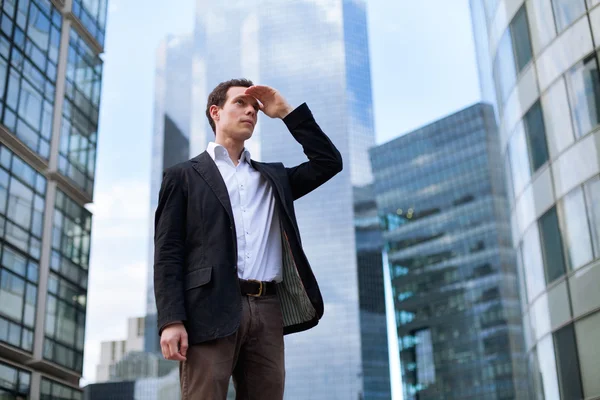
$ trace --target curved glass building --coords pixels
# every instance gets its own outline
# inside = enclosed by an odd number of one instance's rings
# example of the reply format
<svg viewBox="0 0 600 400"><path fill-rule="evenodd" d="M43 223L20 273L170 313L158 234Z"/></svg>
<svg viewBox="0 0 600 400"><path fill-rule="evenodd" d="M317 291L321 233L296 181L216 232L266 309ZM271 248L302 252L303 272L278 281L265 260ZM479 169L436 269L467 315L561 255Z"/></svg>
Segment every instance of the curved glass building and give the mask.
<svg viewBox="0 0 600 400"><path fill-rule="evenodd" d="M600 334L600 80L598 68L598 47L600 43L600 0L471 0L472 13L483 98L496 104L502 155L507 175L513 243L517 251L521 299L533 399L595 399L600 397L600 349L597 345Z"/></svg>

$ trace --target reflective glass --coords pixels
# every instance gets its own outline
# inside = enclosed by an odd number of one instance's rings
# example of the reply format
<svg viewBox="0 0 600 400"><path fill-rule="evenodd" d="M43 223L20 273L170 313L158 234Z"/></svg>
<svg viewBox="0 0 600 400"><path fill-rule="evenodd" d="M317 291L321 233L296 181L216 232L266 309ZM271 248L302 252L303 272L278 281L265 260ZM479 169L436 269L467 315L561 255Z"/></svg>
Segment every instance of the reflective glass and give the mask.
<svg viewBox="0 0 600 400"><path fill-rule="evenodd" d="M556 361L558 369L558 376L560 384L561 399L579 399L583 398L583 392L581 384L580 371L574 329L572 324L560 329L553 334L556 354Z"/></svg>
<svg viewBox="0 0 600 400"><path fill-rule="evenodd" d="M537 348L538 364L541 377L541 386L542 394L541 399L548 400L561 400L559 392L558 380L554 348L553 343L552 336L548 335L538 343Z"/></svg>
<svg viewBox="0 0 600 400"><path fill-rule="evenodd" d="M59 156L58 168L61 173L71 179L74 183L91 196L92 195L95 172L96 149L102 70L101 60L77 33L73 28L70 32L69 52L66 78L67 84L60 137Z"/></svg>
<svg viewBox="0 0 600 400"><path fill-rule="evenodd" d="M585 184L585 191L589 222L591 229L595 255L596 258L600 258L600 178L596 178Z"/></svg>
<svg viewBox="0 0 600 400"><path fill-rule="evenodd" d="M546 275L546 280L548 284L564 275L566 270L564 262L563 244L557 218L556 207L553 207L542 216L539 221L540 234L544 258L544 263Z"/></svg>
<svg viewBox="0 0 600 400"><path fill-rule="evenodd" d="M37 295L38 268L42 231L40 223L43 219L45 190L45 184L37 187L33 184L37 181L45 181L45 178L24 162L4 146L0 144L0 152L2 160L0 168L0 333L0 341L4 342L28 352L32 352L32 343Z"/></svg>
<svg viewBox="0 0 600 400"><path fill-rule="evenodd" d="M62 384L43 377L41 382L40 391L40 400L75 400L81 398L81 392L75 388L67 386Z"/></svg>
<svg viewBox="0 0 600 400"><path fill-rule="evenodd" d="M81 22L88 31L98 42L100 46L104 46L107 10L107 6L108 0L73 0L72 12Z"/></svg>
<svg viewBox="0 0 600 400"><path fill-rule="evenodd" d="M552 0L555 17L559 32L563 30L572 23L579 17L585 13L586 9L585 0Z"/></svg>
<svg viewBox="0 0 600 400"><path fill-rule="evenodd" d="M527 286L527 292L529 301L533 300L545 287L544 273L542 256L539 232L537 224L533 224L525 234L523 238L522 250L524 267Z"/></svg>
<svg viewBox="0 0 600 400"><path fill-rule="evenodd" d="M548 159L548 152L546 138L546 133L542 110L540 103L538 100L524 116L524 121L528 144L531 162L532 172L534 172L544 164Z"/></svg>
<svg viewBox="0 0 600 400"><path fill-rule="evenodd" d="M584 394L586 398L592 398L600 394L600 379L598 379L598 371L600 371L600 346L598 346L598 337L600 337L600 312L596 312L589 316L576 322L575 327L577 342L577 347L579 358L581 375L583 386Z"/></svg>
<svg viewBox="0 0 600 400"><path fill-rule="evenodd" d="M522 122L518 124L518 125L510 140L508 149L511 166L512 180L514 187L515 195L519 196L529 181L531 174L531 168L525 130Z"/></svg>
<svg viewBox="0 0 600 400"><path fill-rule="evenodd" d="M592 244L590 236L590 229L588 225L588 218L586 214L586 207L584 199L583 190L579 187L566 195L563 200L561 206L564 237L570 269L575 269L591 261L593 257Z"/></svg>
<svg viewBox="0 0 600 400"><path fill-rule="evenodd" d="M576 136L581 137L597 126L600 121L600 74L598 70L597 56L593 54L572 68L566 75L569 94L575 128Z"/></svg>
<svg viewBox="0 0 600 400"><path fill-rule="evenodd" d="M43 0L19 0L14 2L4 2L2 9L9 14L2 14L2 26L17 24L14 30L2 30L6 37L0 35L0 121L27 146L43 158L48 158L51 138L52 118L57 67L60 30L62 23L62 15L51 3ZM12 12L16 6L18 8L16 13ZM11 63L7 62L10 55Z"/></svg>
<svg viewBox="0 0 600 400"><path fill-rule="evenodd" d="M86 274L89 260L89 242L91 225L90 221L91 215L85 208L78 205L61 191L57 191L52 245L53 249L50 265L51 271L48 283L48 298L46 310L45 343L45 357L70 369L81 372L83 359L83 343L77 338L85 325L86 297L86 286L81 285L81 276Z"/></svg>
<svg viewBox="0 0 600 400"><path fill-rule="evenodd" d="M12 365L0 362L0 399L4 400L21 399L29 399L30 393L30 387L31 373L27 371L17 368Z"/></svg>

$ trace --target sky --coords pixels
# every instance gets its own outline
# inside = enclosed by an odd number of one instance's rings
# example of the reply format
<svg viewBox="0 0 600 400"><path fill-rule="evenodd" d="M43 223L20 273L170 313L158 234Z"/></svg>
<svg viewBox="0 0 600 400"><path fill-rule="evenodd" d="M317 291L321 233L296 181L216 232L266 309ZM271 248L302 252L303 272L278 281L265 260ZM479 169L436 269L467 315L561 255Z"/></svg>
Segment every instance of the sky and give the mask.
<svg viewBox="0 0 600 400"><path fill-rule="evenodd" d="M155 55L159 42L169 34L184 34L193 30L194 0L167 2L160 0L109 0L104 62L94 199L89 208L94 214L93 220L83 377L82 386L95 380L101 341L125 340L127 318L145 315L145 285L149 259L150 187L150 171ZM426 2L368 0L368 16L376 142L380 144L479 101L480 97L468 0L430 0Z"/></svg>

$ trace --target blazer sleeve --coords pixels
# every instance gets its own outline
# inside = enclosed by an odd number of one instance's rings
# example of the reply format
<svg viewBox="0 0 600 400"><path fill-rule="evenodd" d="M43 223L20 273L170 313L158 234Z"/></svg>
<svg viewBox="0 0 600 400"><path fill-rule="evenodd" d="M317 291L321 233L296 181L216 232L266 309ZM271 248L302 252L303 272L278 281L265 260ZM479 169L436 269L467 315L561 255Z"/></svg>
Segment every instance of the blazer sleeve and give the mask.
<svg viewBox="0 0 600 400"><path fill-rule="evenodd" d="M303 103L284 118L284 122L294 138L301 144L308 161L297 166L286 169L291 186L294 200L299 198L312 191L330 179L342 170L343 166L341 154L318 125L306 103Z"/></svg>
<svg viewBox="0 0 600 400"><path fill-rule="evenodd" d="M185 310L184 297L183 276L185 256L186 216L187 197L183 190L184 183L177 171L167 169L163 174L163 179L159 194L158 204L155 215L154 254L154 288L157 311L157 321L159 336L166 325L176 321L183 321L187 319Z"/></svg>

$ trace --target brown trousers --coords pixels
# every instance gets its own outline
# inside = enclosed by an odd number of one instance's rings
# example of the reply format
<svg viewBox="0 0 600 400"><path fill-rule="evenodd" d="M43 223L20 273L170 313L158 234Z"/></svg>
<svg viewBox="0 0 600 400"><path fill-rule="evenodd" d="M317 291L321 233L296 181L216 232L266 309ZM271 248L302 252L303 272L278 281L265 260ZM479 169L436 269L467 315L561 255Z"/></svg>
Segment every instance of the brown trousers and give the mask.
<svg viewBox="0 0 600 400"><path fill-rule="evenodd" d="M232 335L189 347L185 361L180 363L180 379L182 400L226 400L229 381L232 376L236 391L236 400L283 400L285 375L284 356L283 321L278 296L272 295L260 297L242 296L242 316L239 329Z"/></svg>

